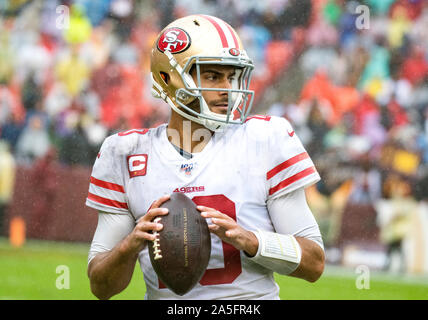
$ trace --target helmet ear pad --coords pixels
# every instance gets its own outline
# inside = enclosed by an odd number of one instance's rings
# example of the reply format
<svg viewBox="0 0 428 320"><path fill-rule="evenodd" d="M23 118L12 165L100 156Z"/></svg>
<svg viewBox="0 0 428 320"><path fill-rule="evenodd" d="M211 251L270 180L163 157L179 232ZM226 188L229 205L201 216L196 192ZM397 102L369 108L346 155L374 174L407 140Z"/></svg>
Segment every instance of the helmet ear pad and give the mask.
<svg viewBox="0 0 428 320"><path fill-rule="evenodd" d="M168 73L161 71L160 72L160 76L166 85L168 85L169 81L170 81L170 77Z"/></svg>
<svg viewBox="0 0 428 320"><path fill-rule="evenodd" d="M197 98L193 95L191 95L189 90L185 89L186 87L178 71L174 69L171 69L167 72L163 71L159 71L159 79L164 83L163 87L167 88L169 95L173 101L179 100L182 104L187 105L194 101ZM179 93L176 92L181 89Z"/></svg>

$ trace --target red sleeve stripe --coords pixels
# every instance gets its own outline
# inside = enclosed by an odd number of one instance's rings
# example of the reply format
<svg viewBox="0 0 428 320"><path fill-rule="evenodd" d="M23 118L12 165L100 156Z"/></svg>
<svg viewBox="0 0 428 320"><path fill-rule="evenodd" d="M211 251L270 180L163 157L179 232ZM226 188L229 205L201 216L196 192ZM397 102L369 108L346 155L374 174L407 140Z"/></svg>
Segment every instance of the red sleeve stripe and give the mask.
<svg viewBox="0 0 428 320"><path fill-rule="evenodd" d="M282 181L274 187L272 187L269 191L269 195L271 195L280 190L301 179L310 175L311 174L316 173L316 171L315 167L310 167L306 169Z"/></svg>
<svg viewBox="0 0 428 320"><path fill-rule="evenodd" d="M104 181L97 179L92 176L90 178L90 182L95 185L99 187L100 187L111 190L116 191L123 193L125 193L123 186L116 184Z"/></svg>
<svg viewBox="0 0 428 320"><path fill-rule="evenodd" d="M297 155L289 159L278 165L267 173L267 180L271 179L274 176L278 173L303 160L309 158L309 156L306 151L302 153Z"/></svg>
<svg viewBox="0 0 428 320"><path fill-rule="evenodd" d="M98 196L89 192L88 193L88 199L96 202L101 204L113 207L125 209L128 209L128 207L127 203L123 202L121 202L105 198Z"/></svg>

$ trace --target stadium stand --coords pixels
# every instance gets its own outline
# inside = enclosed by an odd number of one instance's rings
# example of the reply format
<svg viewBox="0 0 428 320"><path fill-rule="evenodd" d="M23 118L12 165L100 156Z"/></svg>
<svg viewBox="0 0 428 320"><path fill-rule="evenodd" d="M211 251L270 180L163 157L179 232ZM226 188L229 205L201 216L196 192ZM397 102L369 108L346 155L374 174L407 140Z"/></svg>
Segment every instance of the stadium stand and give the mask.
<svg viewBox="0 0 428 320"><path fill-rule="evenodd" d="M308 198L322 230L326 247L338 248L344 252L348 243L373 246L386 256L383 267L391 268L391 252L404 252L407 271L428 271L428 251L415 253L416 247L428 247L427 231L412 226L428 226L428 213L425 193L421 189L427 175L428 145L428 2L421 0L353 0L278 0L256 1L220 0L143 0L7 1L0 1L0 140L13 156L17 166L14 204L9 211L9 217L25 212L43 212L49 206L71 210L70 215L85 216L88 209L83 208L84 189L75 189L76 198L83 206L66 205L62 182L77 179L82 184L104 138L109 134L131 128L153 127L167 120L169 111L167 104L150 96L149 54L155 35L173 18L201 12L218 16L236 27L256 65L252 86L257 92L254 113L266 113L283 116L289 119L317 165L323 180L308 191ZM291 78L286 76L290 66L294 66L303 82L295 85L297 99L292 101L275 91L276 102L266 106L273 89ZM74 235L59 231L74 228L58 226L45 231L29 230L31 237L85 241L91 237L83 233ZM28 178L37 168L63 178L39 186ZM62 216L55 209L46 221ZM369 10L363 24L359 24L365 8ZM46 190L47 196L37 196L37 189ZM85 217L88 224L95 224L94 219ZM30 210L30 200L36 204L36 209ZM74 220L61 218L72 226Z"/></svg>

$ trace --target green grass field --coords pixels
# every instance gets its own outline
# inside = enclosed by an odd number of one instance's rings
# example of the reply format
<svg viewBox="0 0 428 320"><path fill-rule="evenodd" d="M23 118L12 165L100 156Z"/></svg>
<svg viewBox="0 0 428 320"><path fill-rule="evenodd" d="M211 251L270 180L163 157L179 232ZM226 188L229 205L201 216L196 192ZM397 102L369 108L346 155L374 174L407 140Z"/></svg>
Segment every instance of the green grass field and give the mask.
<svg viewBox="0 0 428 320"><path fill-rule="evenodd" d="M33 240L29 241L21 248L12 248L4 237L0 242L0 299L5 300L49 300L53 299L68 300L80 300L95 299L89 288L89 283L86 272L87 255L89 244L78 244L38 241ZM355 300L360 299L371 300L384 299L389 300L428 299L428 277L421 277L383 274L378 272L370 272L370 289L357 289L356 280L359 275L351 269L336 268L328 266L320 280L313 284L294 278L282 276L275 276L281 288L280 295L281 299L306 300L316 299L325 300ZM145 287L142 274L138 264L129 288L113 298L119 300L126 299L131 300L144 298ZM67 266L69 271L69 289L58 289L56 285L58 277L62 276L64 272L56 273L57 267L62 265Z"/></svg>

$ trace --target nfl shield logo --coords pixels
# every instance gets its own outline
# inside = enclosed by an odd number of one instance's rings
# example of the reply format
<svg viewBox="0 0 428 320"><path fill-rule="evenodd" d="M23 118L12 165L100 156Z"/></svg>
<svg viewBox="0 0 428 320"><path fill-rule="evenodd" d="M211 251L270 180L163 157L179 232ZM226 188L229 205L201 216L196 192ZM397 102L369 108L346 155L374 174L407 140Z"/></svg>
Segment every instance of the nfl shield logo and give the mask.
<svg viewBox="0 0 428 320"><path fill-rule="evenodd" d="M185 173L187 175L191 175L192 170L194 167L193 163L189 163L191 164L182 164L180 170L181 171Z"/></svg>

